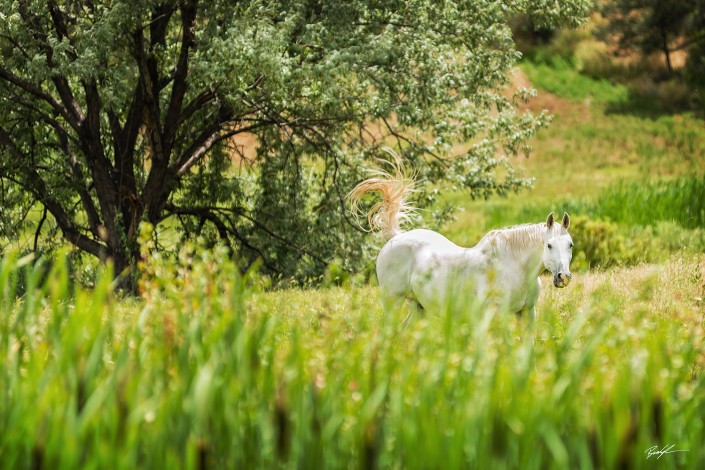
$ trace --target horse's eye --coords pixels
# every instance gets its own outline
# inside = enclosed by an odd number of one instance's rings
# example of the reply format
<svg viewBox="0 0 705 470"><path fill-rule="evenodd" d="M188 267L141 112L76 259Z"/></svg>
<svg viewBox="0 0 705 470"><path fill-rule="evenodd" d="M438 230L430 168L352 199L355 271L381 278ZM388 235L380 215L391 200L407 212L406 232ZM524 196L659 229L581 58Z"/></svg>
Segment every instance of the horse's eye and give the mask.
<svg viewBox="0 0 705 470"><path fill-rule="evenodd" d="M572 242L570 245L570 248L573 248L574 246L574 245Z"/></svg>
<svg viewBox="0 0 705 470"><path fill-rule="evenodd" d="M548 246L548 249L552 249L552 245L550 244L546 245Z"/></svg>

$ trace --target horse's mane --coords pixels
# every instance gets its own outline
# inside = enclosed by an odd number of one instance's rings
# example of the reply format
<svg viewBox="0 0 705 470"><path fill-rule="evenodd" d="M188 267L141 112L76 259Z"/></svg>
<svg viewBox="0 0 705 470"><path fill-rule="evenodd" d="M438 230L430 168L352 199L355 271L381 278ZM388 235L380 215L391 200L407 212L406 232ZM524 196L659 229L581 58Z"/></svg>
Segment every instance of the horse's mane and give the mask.
<svg viewBox="0 0 705 470"><path fill-rule="evenodd" d="M534 224L531 223L527 224L522 224L494 230L487 233L477 245L484 245L488 244L496 249L504 248L511 253L517 253L527 249L535 244L543 242L543 231L546 227L545 223ZM550 230L557 236L563 228L558 224L554 224Z"/></svg>

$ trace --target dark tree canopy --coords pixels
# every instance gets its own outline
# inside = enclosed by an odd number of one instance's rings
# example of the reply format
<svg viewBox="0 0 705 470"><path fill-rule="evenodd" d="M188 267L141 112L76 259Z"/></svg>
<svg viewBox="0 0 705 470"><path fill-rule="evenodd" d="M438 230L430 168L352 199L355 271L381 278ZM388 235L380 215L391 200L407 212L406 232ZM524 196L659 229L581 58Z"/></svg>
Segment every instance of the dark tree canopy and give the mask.
<svg viewBox="0 0 705 470"><path fill-rule="evenodd" d="M701 0L612 0L604 3L602 11L609 21L605 31L606 36L614 38L620 49L625 52L637 52L645 54L662 53L669 73L674 72L671 57L674 52L684 50L697 54L705 40L705 2Z"/></svg>
<svg viewBox="0 0 705 470"><path fill-rule="evenodd" d="M347 219L344 196L384 145L394 145L428 182L447 181L476 195L504 192L527 183L513 172L507 156L527 150L527 139L546 121L545 116L516 115L514 102L531 94L527 89L508 99L499 93L518 57L507 22L514 13L530 14L536 24L549 27L581 23L589 6L588 0L495 1L289 0L275 1L121 0L0 0L0 128L1 240L11 241L26 229L29 208L42 209L44 216L36 229L35 250L65 241L102 260L112 259L118 272L134 264L139 255L139 223L154 224L159 242L200 237L206 243L223 242L246 263L260 257L266 270L288 276L313 276L337 256L352 270L362 259L363 235ZM243 155L238 136L257 142L256 154ZM450 154L457 143L466 143L464 152ZM497 167L506 167L502 178L495 177Z"/></svg>

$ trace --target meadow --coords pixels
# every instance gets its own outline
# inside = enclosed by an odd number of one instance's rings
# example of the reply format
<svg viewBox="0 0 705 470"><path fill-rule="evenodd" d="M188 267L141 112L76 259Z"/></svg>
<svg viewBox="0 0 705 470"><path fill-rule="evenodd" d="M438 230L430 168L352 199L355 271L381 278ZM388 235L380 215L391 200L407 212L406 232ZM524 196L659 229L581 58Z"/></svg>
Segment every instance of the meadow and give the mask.
<svg viewBox="0 0 705 470"><path fill-rule="evenodd" d="M473 201L453 192L445 200L462 210L444 232L460 244L472 245L487 229L544 219L549 211L570 211L576 252L572 285L564 289L543 288L536 322L458 296L452 309L416 316L403 328L404 311L383 313L374 284L347 283L314 289L264 290L267 283L255 270L242 275L223 253L185 249L176 261L153 256L145 263L139 299L125 299L114 293L109 271L99 275L91 290L74 283L62 258L50 267L8 255L0 263L0 457L7 468L557 468L702 468L705 464L705 386L704 379L705 298L704 177L705 133L701 118L680 112L655 116L632 111L629 92L620 86L578 75L571 68L524 63L522 71L542 92L532 107L553 110L554 124L537 136L530 159L515 162L536 179L533 190L488 201Z"/></svg>

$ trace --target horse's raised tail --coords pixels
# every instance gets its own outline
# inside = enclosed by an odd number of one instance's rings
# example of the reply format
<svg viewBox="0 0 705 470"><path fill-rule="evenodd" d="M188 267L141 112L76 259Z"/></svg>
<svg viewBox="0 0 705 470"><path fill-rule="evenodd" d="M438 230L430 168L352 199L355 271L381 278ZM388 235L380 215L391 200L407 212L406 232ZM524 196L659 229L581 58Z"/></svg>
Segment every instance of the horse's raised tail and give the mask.
<svg viewBox="0 0 705 470"><path fill-rule="evenodd" d="M390 238L402 232L401 223L410 220L415 211L414 207L409 204L409 198L414 190L415 181L413 177L408 175L401 159L397 154L390 149L386 151L392 156L392 161L387 161L392 167L392 173L381 170L371 171L372 177L361 182L349 193L348 198L350 199L352 212L357 216L366 215L371 231L380 231L385 238ZM373 205L371 209L365 214L360 207L360 203L364 195L369 192L379 192L382 196L382 200Z"/></svg>

